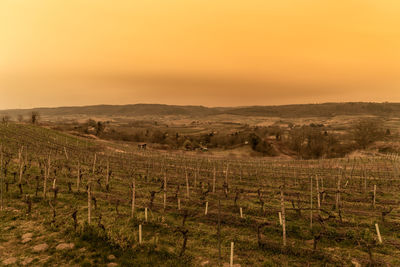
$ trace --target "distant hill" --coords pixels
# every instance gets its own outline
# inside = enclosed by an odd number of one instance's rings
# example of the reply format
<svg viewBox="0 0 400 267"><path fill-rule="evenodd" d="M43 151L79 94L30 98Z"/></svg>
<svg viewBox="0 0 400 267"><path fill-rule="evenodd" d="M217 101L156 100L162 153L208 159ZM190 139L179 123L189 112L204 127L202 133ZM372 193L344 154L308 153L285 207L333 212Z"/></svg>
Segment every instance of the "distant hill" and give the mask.
<svg viewBox="0 0 400 267"><path fill-rule="evenodd" d="M391 115L400 116L400 103L381 103L350 102L346 103L334 103L312 104L285 105L277 106L256 106L233 108L226 111L226 113L237 115L250 116L293 117L330 117L344 115L365 115L386 116Z"/></svg>
<svg viewBox="0 0 400 267"><path fill-rule="evenodd" d="M156 115L164 116L169 115L201 116L214 114L221 109L215 108L209 108L201 106L182 106L158 104L134 104L130 105L100 105L88 106L68 107L46 108L22 109L4 110L0 112L0 114L7 114L12 116L21 114L23 115L31 113L33 111L39 112L41 115L52 116L75 115L102 116L133 116Z"/></svg>
<svg viewBox="0 0 400 267"><path fill-rule="evenodd" d="M330 117L344 115L363 115L386 116L400 116L400 103L347 102L347 103L300 104L294 105L268 106L225 107L213 107L213 108L201 106L185 106L154 104L113 105L103 105L72 107L44 108L26 109L17 109L0 111L1 116L5 114L14 117L20 115L26 115L34 111L39 112L41 115L48 116L82 115L91 116L125 116L129 117L134 116L157 115L159 116L176 115L181 115L191 117L208 116L212 115L227 114L245 116L287 117Z"/></svg>

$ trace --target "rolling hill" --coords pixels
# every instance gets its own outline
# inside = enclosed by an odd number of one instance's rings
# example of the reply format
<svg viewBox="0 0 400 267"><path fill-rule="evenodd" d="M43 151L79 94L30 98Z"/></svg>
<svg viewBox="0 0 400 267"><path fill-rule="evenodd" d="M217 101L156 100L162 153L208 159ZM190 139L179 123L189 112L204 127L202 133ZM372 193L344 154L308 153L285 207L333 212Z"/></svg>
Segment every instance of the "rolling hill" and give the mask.
<svg viewBox="0 0 400 267"><path fill-rule="evenodd" d="M0 115L8 115L13 117L30 114L33 110L44 116L56 116L75 115L98 116L127 116L125 117L152 115L158 116L179 115L191 117L197 117L224 114L243 116L285 117L330 117L344 115L400 116L400 103L349 102L347 103L300 104L292 105L270 106L223 107L188 106L184 106L157 104L108 105L81 106L73 107L41 108L4 110L0 111Z"/></svg>

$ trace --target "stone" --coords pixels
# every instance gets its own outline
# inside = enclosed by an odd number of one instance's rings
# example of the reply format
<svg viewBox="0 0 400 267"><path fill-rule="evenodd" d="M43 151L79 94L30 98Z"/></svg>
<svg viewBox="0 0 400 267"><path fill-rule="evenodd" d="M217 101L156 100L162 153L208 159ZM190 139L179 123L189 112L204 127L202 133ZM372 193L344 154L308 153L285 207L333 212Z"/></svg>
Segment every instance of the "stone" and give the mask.
<svg viewBox="0 0 400 267"><path fill-rule="evenodd" d="M117 258L113 255L110 255L106 258L109 258L107 259L111 261L116 259Z"/></svg>
<svg viewBox="0 0 400 267"><path fill-rule="evenodd" d="M23 240L28 238L32 238L33 236L33 234L31 233L24 233L26 234L22 235L21 239Z"/></svg>
<svg viewBox="0 0 400 267"><path fill-rule="evenodd" d="M26 238L22 240L21 243L24 244L28 243L28 242L32 241L32 238Z"/></svg>
<svg viewBox="0 0 400 267"><path fill-rule="evenodd" d="M33 251L35 252L39 252L44 251L48 249L48 245L45 243L41 244L40 244L33 247Z"/></svg>
<svg viewBox="0 0 400 267"><path fill-rule="evenodd" d="M74 244L72 243L60 243L60 244L56 246L56 250L61 250L72 249L74 248Z"/></svg>
<svg viewBox="0 0 400 267"><path fill-rule="evenodd" d="M357 267L361 267L361 265L356 259L352 259L352 261L351 261L354 266Z"/></svg>
<svg viewBox="0 0 400 267"><path fill-rule="evenodd" d="M28 265L33 261L33 258L25 258L21 263L23 266Z"/></svg>
<svg viewBox="0 0 400 267"><path fill-rule="evenodd" d="M15 257L11 257L9 258L2 261L4 262L1 262L5 265L7 265L16 264L17 260Z"/></svg>
<svg viewBox="0 0 400 267"><path fill-rule="evenodd" d="M204 260L206 261L201 262L201 266L205 266L209 264L210 262L208 260Z"/></svg>

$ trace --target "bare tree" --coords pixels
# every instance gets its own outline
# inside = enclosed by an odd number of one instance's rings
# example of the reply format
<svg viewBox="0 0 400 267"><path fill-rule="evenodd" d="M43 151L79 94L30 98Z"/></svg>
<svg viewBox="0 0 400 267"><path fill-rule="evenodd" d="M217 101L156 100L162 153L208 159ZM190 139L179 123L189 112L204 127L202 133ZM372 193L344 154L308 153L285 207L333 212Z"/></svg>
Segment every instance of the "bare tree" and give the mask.
<svg viewBox="0 0 400 267"><path fill-rule="evenodd" d="M38 112L34 111L32 111L31 116L31 123L33 124L37 124L38 121L40 116Z"/></svg>
<svg viewBox="0 0 400 267"><path fill-rule="evenodd" d="M384 135L383 127L381 122L375 119L366 119L358 121L356 124L353 130L354 141L362 148L364 149L369 145L383 137Z"/></svg>
<svg viewBox="0 0 400 267"><path fill-rule="evenodd" d="M2 119L2 123L5 124L6 124L10 121L10 117L7 115L3 115Z"/></svg>

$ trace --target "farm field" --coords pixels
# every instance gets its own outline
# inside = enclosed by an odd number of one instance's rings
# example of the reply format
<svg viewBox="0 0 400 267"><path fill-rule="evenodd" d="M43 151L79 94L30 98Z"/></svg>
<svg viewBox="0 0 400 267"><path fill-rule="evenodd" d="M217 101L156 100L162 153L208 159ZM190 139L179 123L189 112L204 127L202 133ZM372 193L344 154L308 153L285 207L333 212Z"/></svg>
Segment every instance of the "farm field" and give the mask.
<svg viewBox="0 0 400 267"><path fill-rule="evenodd" d="M400 195L399 158L393 153L367 157L351 157L335 159L299 160L276 158L231 158L206 154L161 152L156 150L138 150L136 146L89 140L35 125L9 123L0 125L1 167L0 256L2 265L55 266L199 266L276 266L400 266L400 213L398 200Z"/></svg>

